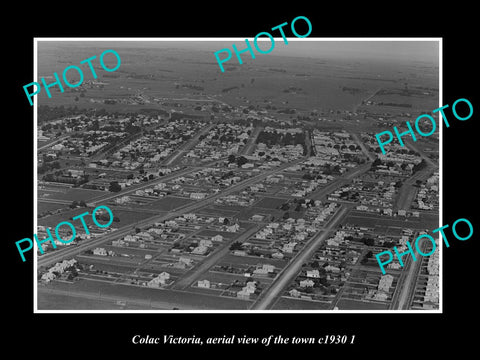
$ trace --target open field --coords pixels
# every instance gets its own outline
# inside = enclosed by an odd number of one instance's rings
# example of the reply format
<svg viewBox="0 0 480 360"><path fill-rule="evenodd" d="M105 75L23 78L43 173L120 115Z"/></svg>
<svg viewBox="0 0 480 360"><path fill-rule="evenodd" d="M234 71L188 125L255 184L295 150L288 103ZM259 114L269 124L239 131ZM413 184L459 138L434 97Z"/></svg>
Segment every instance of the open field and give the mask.
<svg viewBox="0 0 480 360"><path fill-rule="evenodd" d="M167 197L154 201L147 205L145 205L145 208L156 209L154 210L165 211L169 211L181 206L194 202L194 200L193 200L171 196L167 196Z"/></svg>
<svg viewBox="0 0 480 360"><path fill-rule="evenodd" d="M328 310L330 306L330 303L321 302L305 300L300 299L296 299L288 297L281 297L276 303L271 310Z"/></svg>
<svg viewBox="0 0 480 360"><path fill-rule="evenodd" d="M340 299L338 303L337 302L337 307L341 310L387 310L388 308L388 304L383 304L379 303L369 302L358 301L346 299Z"/></svg>
<svg viewBox="0 0 480 360"><path fill-rule="evenodd" d="M438 219L437 215L422 214L420 218L409 218L393 217L379 216L363 212L352 211L349 215L342 223L356 224L360 226L377 227L392 227L407 228L427 230L430 229L430 231L438 227Z"/></svg>
<svg viewBox="0 0 480 360"><path fill-rule="evenodd" d="M40 198L45 197L50 199L54 199L74 201L74 200L79 201L83 200L86 202L105 193L104 191L84 189L80 188L61 188L49 186L46 186L46 188L38 190L38 197ZM48 196L44 195L48 194Z"/></svg>
<svg viewBox="0 0 480 360"><path fill-rule="evenodd" d="M77 293L86 294L91 294L95 297L100 300L109 298L114 299L137 302L144 304L146 309L150 308L150 304L171 304L169 308L178 307L182 309L247 309L249 303L248 301L231 298L212 296L197 293L193 294L189 292L149 288L145 287L115 284L107 284L103 282L85 280L71 284L57 282L46 287L72 294ZM38 294L39 303L46 303L42 298L43 291Z"/></svg>

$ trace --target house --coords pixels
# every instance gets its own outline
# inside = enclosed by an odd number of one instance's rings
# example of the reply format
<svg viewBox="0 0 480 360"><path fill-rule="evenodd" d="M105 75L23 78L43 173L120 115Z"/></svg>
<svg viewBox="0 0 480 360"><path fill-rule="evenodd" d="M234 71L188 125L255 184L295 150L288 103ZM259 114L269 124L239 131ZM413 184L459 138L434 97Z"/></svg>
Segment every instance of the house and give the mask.
<svg viewBox="0 0 480 360"><path fill-rule="evenodd" d="M180 263L182 263L186 265L191 265L192 263L192 259L190 258L181 256L178 261Z"/></svg>
<svg viewBox="0 0 480 360"><path fill-rule="evenodd" d="M245 256L247 255L246 251L242 250L235 250L233 253L233 255L240 256Z"/></svg>
<svg viewBox="0 0 480 360"><path fill-rule="evenodd" d="M268 274L268 271L265 269L262 268L258 268L254 270L253 273L257 275L264 275Z"/></svg>
<svg viewBox="0 0 480 360"><path fill-rule="evenodd" d="M402 210L398 210L397 214L399 215L397 216L406 216L406 210L400 209Z"/></svg>
<svg viewBox="0 0 480 360"><path fill-rule="evenodd" d="M307 270L306 275L309 278L318 278L320 277L319 270L315 269L316 270Z"/></svg>
<svg viewBox="0 0 480 360"><path fill-rule="evenodd" d="M380 279L378 286L378 290L388 292L392 284L393 280L394 279L392 275L386 274L388 275L383 275Z"/></svg>
<svg viewBox="0 0 480 360"><path fill-rule="evenodd" d="M265 217L262 215L256 214L254 215L250 218L254 221L259 221L257 222L263 221Z"/></svg>
<svg viewBox="0 0 480 360"><path fill-rule="evenodd" d="M223 241L223 236L218 234L216 235L211 238L212 241L221 242Z"/></svg>
<svg viewBox="0 0 480 360"><path fill-rule="evenodd" d="M186 213L188 214L184 214L183 217L188 220L195 220L197 218L196 214L192 213Z"/></svg>
<svg viewBox="0 0 480 360"><path fill-rule="evenodd" d="M393 212L391 208L388 208L383 210L384 214L389 216L393 216Z"/></svg>
<svg viewBox="0 0 480 360"><path fill-rule="evenodd" d="M107 256L107 253L105 249L103 248L96 248L93 250L93 254L96 255L103 256Z"/></svg>
<svg viewBox="0 0 480 360"><path fill-rule="evenodd" d="M304 288L309 287L313 287L314 285L314 284L313 280L309 279L305 280L301 280L300 283L300 287Z"/></svg>
<svg viewBox="0 0 480 360"><path fill-rule="evenodd" d="M158 275L159 278L167 280L170 279L170 274L166 272L163 272Z"/></svg>
<svg viewBox="0 0 480 360"><path fill-rule="evenodd" d="M190 192L190 198L193 199L197 200L204 199L207 195L207 193L196 193L192 192L191 194Z"/></svg>
<svg viewBox="0 0 480 360"><path fill-rule="evenodd" d="M340 268L335 266L329 265L325 267L325 270L328 271L335 273L336 273L340 272Z"/></svg>
<svg viewBox="0 0 480 360"><path fill-rule="evenodd" d="M207 252L208 248L208 247L199 245L201 246L198 246L196 247L192 250L192 254L203 255Z"/></svg>
<svg viewBox="0 0 480 360"><path fill-rule="evenodd" d="M375 300L386 301L388 297L388 296L385 292L381 291L377 291L379 292L376 292L373 298Z"/></svg>
<svg viewBox="0 0 480 360"><path fill-rule="evenodd" d="M237 292L237 298L243 299L247 300L250 299L250 294L252 294L248 291L244 289L243 289Z"/></svg>
<svg viewBox="0 0 480 360"><path fill-rule="evenodd" d="M200 239L199 246L210 247L213 245L212 240L206 239L202 239L201 241Z"/></svg>
<svg viewBox="0 0 480 360"><path fill-rule="evenodd" d="M237 232L240 227L239 224L233 224L235 225L228 226L225 228L227 232Z"/></svg>
<svg viewBox="0 0 480 360"><path fill-rule="evenodd" d="M274 272L275 268L275 266L271 264L263 264L262 266L262 270L263 269L270 273L270 272Z"/></svg>
<svg viewBox="0 0 480 360"><path fill-rule="evenodd" d="M271 258L278 259L283 259L284 257L283 253L279 252L276 252L271 255L273 257Z"/></svg>
<svg viewBox="0 0 480 360"><path fill-rule="evenodd" d="M293 289L289 291L289 295L293 297L297 297L296 298L300 297L301 293L296 289Z"/></svg>
<svg viewBox="0 0 480 360"><path fill-rule="evenodd" d="M170 274L166 272L162 272L155 278L149 281L146 285L149 287L160 287L160 286L165 284L166 282L166 280L170 279Z"/></svg>
<svg viewBox="0 0 480 360"><path fill-rule="evenodd" d="M201 280L197 282L198 287L205 288L210 288L210 281L205 279L206 280Z"/></svg>

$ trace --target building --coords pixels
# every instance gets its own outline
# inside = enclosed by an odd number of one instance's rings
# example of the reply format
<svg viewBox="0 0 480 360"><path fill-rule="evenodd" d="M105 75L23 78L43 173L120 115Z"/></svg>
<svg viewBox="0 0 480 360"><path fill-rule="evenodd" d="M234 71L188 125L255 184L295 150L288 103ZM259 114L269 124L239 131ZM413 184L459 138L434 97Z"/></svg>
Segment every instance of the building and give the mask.
<svg viewBox="0 0 480 360"><path fill-rule="evenodd" d="M388 292L393 282L393 278L394 279L392 275L386 274L388 275L383 275L380 279L378 286L378 290L381 291Z"/></svg>
<svg viewBox="0 0 480 360"><path fill-rule="evenodd" d="M318 278L320 277L319 270L315 269L313 270L307 270L306 275L309 278Z"/></svg>
<svg viewBox="0 0 480 360"><path fill-rule="evenodd" d="M205 288L210 288L210 281L205 279L206 280L201 280L197 282L198 287Z"/></svg>
<svg viewBox="0 0 480 360"><path fill-rule="evenodd" d="M301 280L300 283L300 287L304 288L309 287L313 287L314 285L314 284L313 280L309 279L305 280Z"/></svg>
<svg viewBox="0 0 480 360"><path fill-rule="evenodd" d="M223 241L223 236L219 234L216 235L211 238L212 241L221 242Z"/></svg>
<svg viewBox="0 0 480 360"><path fill-rule="evenodd" d="M263 221L265 217L262 215L256 214L254 215L250 218L254 221L259 221L257 222Z"/></svg>
<svg viewBox="0 0 480 360"><path fill-rule="evenodd" d="M103 256L107 256L107 253L105 249L103 248L96 248L93 250L93 254L96 255Z"/></svg>
<svg viewBox="0 0 480 360"><path fill-rule="evenodd" d="M297 297L296 298L300 297L301 293L296 289L293 289L289 291L289 295L293 297Z"/></svg>

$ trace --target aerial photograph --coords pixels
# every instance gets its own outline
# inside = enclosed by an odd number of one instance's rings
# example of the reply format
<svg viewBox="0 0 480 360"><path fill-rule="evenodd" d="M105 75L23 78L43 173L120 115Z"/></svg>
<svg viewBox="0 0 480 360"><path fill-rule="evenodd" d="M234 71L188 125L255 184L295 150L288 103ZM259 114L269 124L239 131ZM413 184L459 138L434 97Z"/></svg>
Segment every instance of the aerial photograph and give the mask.
<svg viewBox="0 0 480 360"><path fill-rule="evenodd" d="M53 238L35 249L35 310L39 312L93 310L103 312L161 311L284 312L439 311L441 307L441 269L439 247L429 256L404 256L400 262L395 256L382 270L375 255L387 251L405 252L418 236L440 226L440 114L431 112L440 106L441 45L438 39L294 39L277 39L271 52L246 51L236 55L232 43L240 50L246 49L245 38L199 39L60 39L36 38L36 81L43 87L33 100L36 122L36 180L35 184L36 234L39 240ZM430 114L438 125L430 137L403 135L404 147L395 136L383 153L374 135L397 128L404 133L420 114ZM220 66L214 52L230 48L232 57ZM429 253L434 244L423 240L418 244L423 253ZM428 120L418 124L425 134L433 128ZM268 50L271 41L258 43L260 47Z"/></svg>

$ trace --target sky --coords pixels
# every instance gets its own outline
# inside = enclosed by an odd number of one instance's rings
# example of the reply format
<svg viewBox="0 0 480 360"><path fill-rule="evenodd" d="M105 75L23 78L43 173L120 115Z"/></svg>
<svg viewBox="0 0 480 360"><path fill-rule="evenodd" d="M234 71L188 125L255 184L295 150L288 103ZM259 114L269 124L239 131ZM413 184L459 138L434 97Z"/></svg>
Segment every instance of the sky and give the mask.
<svg viewBox="0 0 480 360"><path fill-rule="evenodd" d="M341 41L325 38L307 38L303 39L293 38L287 38L288 45L281 38L275 38L275 48L267 55L276 56L289 56L319 58L340 58L364 60L368 59L410 61L422 61L437 65L439 61L439 40L417 41L408 40L384 41L359 40L353 41ZM211 51L213 53L224 48L229 48L233 54L232 44L236 45L239 50L246 49L245 38L233 38L225 40L205 41L132 41L117 41L113 38L106 42L112 48L116 47L181 48L195 50ZM96 41L72 41L72 38L62 44L68 43L80 46L88 45L97 46L106 45ZM263 37L259 43L260 48L267 51L271 45L268 37ZM39 45L40 49L43 41Z"/></svg>

